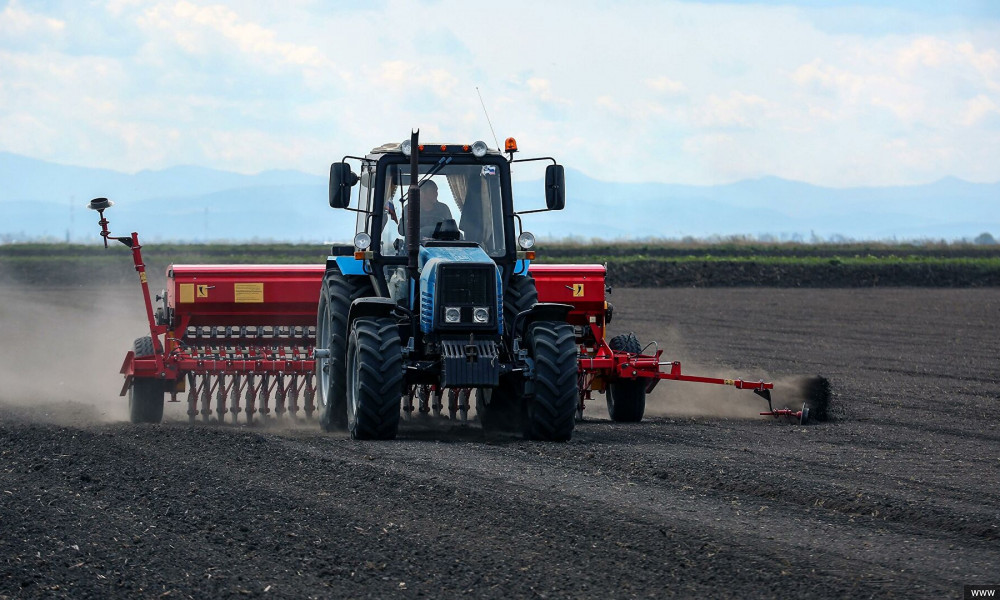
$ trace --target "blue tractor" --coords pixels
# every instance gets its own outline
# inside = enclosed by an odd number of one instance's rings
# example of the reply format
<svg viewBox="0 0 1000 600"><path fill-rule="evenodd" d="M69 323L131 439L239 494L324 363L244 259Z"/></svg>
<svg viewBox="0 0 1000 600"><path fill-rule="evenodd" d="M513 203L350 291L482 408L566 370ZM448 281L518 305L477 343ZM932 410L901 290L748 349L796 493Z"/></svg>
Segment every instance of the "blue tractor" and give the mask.
<svg viewBox="0 0 1000 600"><path fill-rule="evenodd" d="M415 131L407 141L377 147L364 157L347 157L330 167L329 205L356 213L357 225L353 246L334 247L323 279L317 315L316 370L321 424L326 431L348 429L354 439L395 439L401 418L441 412L443 395L448 394L450 417L467 419L470 399L474 396L479 420L485 429L516 430L531 440L567 441L572 434L576 414L578 357L573 327L565 322L571 305L538 302L534 281L527 272L535 237L522 229L512 198L511 166L517 142L508 138L504 154L480 141L472 144L421 144ZM561 210L565 204L564 169L551 158L538 158L548 162L545 173L545 210ZM418 415L413 415L415 397L418 402Z"/></svg>

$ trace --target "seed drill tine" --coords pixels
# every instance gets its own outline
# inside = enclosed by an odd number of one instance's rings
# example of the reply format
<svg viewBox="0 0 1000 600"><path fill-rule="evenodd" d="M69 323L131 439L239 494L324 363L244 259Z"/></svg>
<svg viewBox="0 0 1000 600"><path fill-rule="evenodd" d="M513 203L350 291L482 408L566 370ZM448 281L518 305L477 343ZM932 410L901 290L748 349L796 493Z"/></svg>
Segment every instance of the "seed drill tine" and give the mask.
<svg viewBox="0 0 1000 600"><path fill-rule="evenodd" d="M259 411L263 418L266 418L270 412L269 403L270 385L270 379L269 374L265 373L261 377L262 380L260 385L258 397L260 406L259 407Z"/></svg>
<svg viewBox="0 0 1000 600"><path fill-rule="evenodd" d="M402 414L405 421L412 419L412 414L414 410L414 405L413 401L415 393L415 388L411 385L402 398L403 412Z"/></svg>
<svg viewBox="0 0 1000 600"><path fill-rule="evenodd" d="M285 376L282 372L277 375L276 391L275 412L277 417L282 417L286 411L286 387Z"/></svg>
<svg viewBox="0 0 1000 600"><path fill-rule="evenodd" d="M245 394L246 406L245 410L246 416L246 421L248 425L253 423L253 421L255 410L255 401L257 390L255 383L256 376L252 373L248 375L248 381Z"/></svg>
<svg viewBox="0 0 1000 600"><path fill-rule="evenodd" d="M189 417L189 421L193 422L198 414L197 409L197 393L196 378L194 372L190 372L187 374L188 384L188 409L187 413Z"/></svg>
<svg viewBox="0 0 1000 600"><path fill-rule="evenodd" d="M591 392L590 387L590 383L593 379L593 375L582 371L578 376L578 404L576 416L576 421L583 421L584 417L584 413L586 406L586 401L590 399Z"/></svg>
<svg viewBox="0 0 1000 600"><path fill-rule="evenodd" d="M448 394L448 402L449 418L453 421L456 419L458 410L458 394L459 390L451 387ZM439 407L440 403L440 392L436 392L435 395L436 402L435 409L435 415L439 415L441 410Z"/></svg>
<svg viewBox="0 0 1000 600"><path fill-rule="evenodd" d="M432 414L436 417L441 416L443 408L443 390L437 386L429 386Z"/></svg>
<svg viewBox="0 0 1000 600"><path fill-rule="evenodd" d="M290 381L287 390L287 408L290 415L293 419L296 418L299 408L298 404L299 388L299 378L297 374L293 373L290 377Z"/></svg>
<svg viewBox="0 0 1000 600"><path fill-rule="evenodd" d="M220 424L225 422L227 394L226 379L225 374L220 374L217 376L216 405L216 413Z"/></svg>
<svg viewBox="0 0 1000 600"><path fill-rule="evenodd" d="M459 391L458 400L459 416L462 423L468 423L468 415L470 407L471 388L463 388Z"/></svg>
<svg viewBox="0 0 1000 600"><path fill-rule="evenodd" d="M267 415L271 413L271 409L268 405L268 388L270 385L270 378L267 373L262 373L260 377L260 385L257 389L257 411L260 415L261 420L267 419Z"/></svg>
<svg viewBox="0 0 1000 600"><path fill-rule="evenodd" d="M211 414L211 394L210 375L206 373L201 376L201 400L202 406L201 413L203 422L208 422Z"/></svg>
<svg viewBox="0 0 1000 600"><path fill-rule="evenodd" d="M419 403L419 407L418 409L421 414L427 414L430 412L429 399L429 391L428 386L420 384L417 388Z"/></svg>
<svg viewBox="0 0 1000 600"><path fill-rule="evenodd" d="M312 373L306 374L306 380L304 394L304 407L306 418L311 419L315 409L314 401L315 395L315 389L313 384L314 376Z"/></svg>
<svg viewBox="0 0 1000 600"><path fill-rule="evenodd" d="M236 374L233 376L232 389L232 397L230 409L230 412L232 416L232 421L235 425L238 421L238 415L240 411L240 397L242 389L243 379L242 374Z"/></svg>

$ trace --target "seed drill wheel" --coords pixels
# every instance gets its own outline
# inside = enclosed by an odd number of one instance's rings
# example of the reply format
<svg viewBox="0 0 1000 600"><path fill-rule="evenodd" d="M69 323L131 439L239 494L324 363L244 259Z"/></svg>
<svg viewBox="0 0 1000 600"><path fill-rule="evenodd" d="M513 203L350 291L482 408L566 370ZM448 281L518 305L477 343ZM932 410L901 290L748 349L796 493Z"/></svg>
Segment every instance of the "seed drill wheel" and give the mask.
<svg viewBox="0 0 1000 600"><path fill-rule="evenodd" d="M132 423L158 423L162 421L164 405L164 387L163 382L157 379L145 378L133 378L129 393L129 407L130 419ZM135 339L133 348L136 358L153 356L154 352L153 342L150 336Z"/></svg>
<svg viewBox="0 0 1000 600"><path fill-rule="evenodd" d="M375 295L368 277L346 277L334 268L328 271L324 277L318 309L316 349L330 349L329 358L320 358L315 361L317 387L316 399L320 414L320 425L326 431L347 430L346 387L347 318L351 304L356 298Z"/></svg>
<svg viewBox="0 0 1000 600"><path fill-rule="evenodd" d="M543 321L531 324L527 337L527 349L534 362L535 375L534 386L534 395L527 403L524 433L527 439L550 441L568 441L571 437L575 422L575 415L578 404L577 383L577 349L573 327L565 322Z"/></svg>
<svg viewBox="0 0 1000 600"><path fill-rule="evenodd" d="M606 395L609 415L614 422L640 422L644 413L646 397L646 383L644 379L635 379L633 380L620 380L609 383ZM609 347L615 351L623 351L632 354L639 354L642 348L638 339L632 332L616 336L609 341Z"/></svg>
<svg viewBox="0 0 1000 600"><path fill-rule="evenodd" d="M348 341L347 356L347 407L348 427L353 439L395 439L398 430L403 382L402 350L398 329L394 320L383 318L363 318L355 321Z"/></svg>

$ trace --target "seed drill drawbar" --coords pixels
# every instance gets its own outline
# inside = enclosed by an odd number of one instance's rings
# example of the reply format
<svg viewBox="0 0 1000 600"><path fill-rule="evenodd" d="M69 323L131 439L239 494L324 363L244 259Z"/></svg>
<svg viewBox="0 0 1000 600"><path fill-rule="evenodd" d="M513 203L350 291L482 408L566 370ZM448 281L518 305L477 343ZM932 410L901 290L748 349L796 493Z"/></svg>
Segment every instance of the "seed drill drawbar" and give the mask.
<svg viewBox="0 0 1000 600"><path fill-rule="evenodd" d="M130 247L145 303L149 335L136 339L121 368L133 423L162 421L165 396L178 403L185 394L189 419L243 420L249 424L262 417L317 413L324 430L347 429L355 439L393 439L401 421L423 415L467 421L473 399L483 428L519 431L528 439L567 441L595 391L605 394L611 419L620 422L639 422L644 414L646 396L662 379L728 386L757 394L769 403L765 415L808 421L811 407L772 409L770 382L694 376L683 373L679 362L662 360L662 349L649 355L633 333L605 339L611 316L603 265L534 265L534 235L522 229L522 215L565 207L564 168L551 158L515 159L517 143L509 137L502 152L483 144L422 144L415 131L407 141L379 146L363 157L348 157L330 166L329 205L356 215L357 231L353 246L335 246L324 265L169 265L166 273L167 287L152 298L138 236L113 237L103 212L113 203L100 197L88 205L100 213L101 236ZM511 188L511 167L529 161L545 161L545 209L515 211ZM816 379L807 386L813 412L824 411L829 392L825 380Z"/></svg>

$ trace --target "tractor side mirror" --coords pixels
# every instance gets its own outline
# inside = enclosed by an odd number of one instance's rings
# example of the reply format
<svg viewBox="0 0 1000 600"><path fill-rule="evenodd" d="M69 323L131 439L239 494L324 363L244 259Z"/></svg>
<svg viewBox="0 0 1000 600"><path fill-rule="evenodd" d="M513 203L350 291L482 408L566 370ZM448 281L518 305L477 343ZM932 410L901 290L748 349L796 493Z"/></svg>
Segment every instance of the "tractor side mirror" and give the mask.
<svg viewBox="0 0 1000 600"><path fill-rule="evenodd" d="M351 188L358 183L359 180L357 175L351 171L350 166L346 163L332 163L330 171L329 194L329 203L332 208L348 208L350 201Z"/></svg>
<svg viewBox="0 0 1000 600"><path fill-rule="evenodd" d="M562 210L565 206L565 174L563 165L550 165L546 167L545 178L545 196L548 210Z"/></svg>

